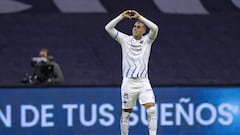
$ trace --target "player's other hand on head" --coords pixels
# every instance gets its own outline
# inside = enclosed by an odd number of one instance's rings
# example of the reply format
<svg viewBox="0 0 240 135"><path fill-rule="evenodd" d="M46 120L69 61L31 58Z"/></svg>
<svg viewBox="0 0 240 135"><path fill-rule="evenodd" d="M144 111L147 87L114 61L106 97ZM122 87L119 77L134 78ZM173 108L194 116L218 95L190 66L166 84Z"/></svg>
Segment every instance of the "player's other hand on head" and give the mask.
<svg viewBox="0 0 240 135"><path fill-rule="evenodd" d="M130 18L133 19L131 18L137 19L141 16L140 15L137 11L133 10L131 10L131 14Z"/></svg>
<svg viewBox="0 0 240 135"><path fill-rule="evenodd" d="M137 19L141 16L140 15L137 11L133 10L127 10L123 12L122 15L124 18L133 19Z"/></svg>
<svg viewBox="0 0 240 135"><path fill-rule="evenodd" d="M131 19L131 10L128 10L124 11L121 15L125 18Z"/></svg>

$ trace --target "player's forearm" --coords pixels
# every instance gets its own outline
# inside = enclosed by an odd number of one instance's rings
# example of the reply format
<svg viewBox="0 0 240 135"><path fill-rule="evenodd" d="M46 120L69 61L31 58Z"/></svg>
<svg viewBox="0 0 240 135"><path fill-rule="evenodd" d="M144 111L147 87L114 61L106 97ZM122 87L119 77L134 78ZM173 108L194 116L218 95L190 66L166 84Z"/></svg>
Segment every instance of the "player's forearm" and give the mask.
<svg viewBox="0 0 240 135"><path fill-rule="evenodd" d="M153 39L154 38L157 36L158 30L159 29L157 25L151 21L146 18L142 16L141 15L138 19L144 23L150 30L150 35Z"/></svg>
<svg viewBox="0 0 240 135"><path fill-rule="evenodd" d="M115 35L117 30L116 31L115 27L124 17L121 15L118 16L112 20L105 26L105 30L112 36L114 36Z"/></svg>
<svg viewBox="0 0 240 135"><path fill-rule="evenodd" d="M147 27L154 31L157 31L158 30L158 26L154 23L148 19L142 16L138 16L140 17L138 19L144 23Z"/></svg>
<svg viewBox="0 0 240 135"><path fill-rule="evenodd" d="M106 31L108 29L111 29L115 27L124 17L120 14L120 15L115 18L108 23L105 27Z"/></svg>

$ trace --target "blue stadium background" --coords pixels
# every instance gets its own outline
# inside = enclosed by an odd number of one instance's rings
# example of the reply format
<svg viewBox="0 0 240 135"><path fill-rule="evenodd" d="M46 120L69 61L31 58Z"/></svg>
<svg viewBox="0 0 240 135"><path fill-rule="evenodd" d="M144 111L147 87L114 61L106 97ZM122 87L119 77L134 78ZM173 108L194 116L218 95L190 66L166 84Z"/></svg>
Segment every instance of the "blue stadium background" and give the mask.
<svg viewBox="0 0 240 135"><path fill-rule="evenodd" d="M30 64L31 57L36 56L40 48L49 48L56 61L60 63L65 77L65 81L64 85L119 85L121 82L121 50L119 45L108 36L104 29L105 24L125 9L134 9L158 24L160 29L158 37L153 46L149 66L149 75L153 85L180 85L191 84L189 85L239 84L240 80L240 61L239 48L240 40L239 36L240 30L240 5L238 0L197 0L201 5L196 6L196 0L193 5L185 0L176 3L167 1L163 2L156 0L151 1L147 0L125 0L117 1L105 0L85 2L81 0L79 5L75 4L69 5L72 1L56 0L51 1L47 0L19 0L11 1L5 0L0 3L0 61L2 62L0 73L0 86L10 86L19 85L21 80L27 72L31 74L32 70ZM130 34L133 21L123 21L118 26L119 29ZM176 8L180 6L185 8ZM86 6L82 5L84 2ZM163 4L159 6L158 3Z"/></svg>

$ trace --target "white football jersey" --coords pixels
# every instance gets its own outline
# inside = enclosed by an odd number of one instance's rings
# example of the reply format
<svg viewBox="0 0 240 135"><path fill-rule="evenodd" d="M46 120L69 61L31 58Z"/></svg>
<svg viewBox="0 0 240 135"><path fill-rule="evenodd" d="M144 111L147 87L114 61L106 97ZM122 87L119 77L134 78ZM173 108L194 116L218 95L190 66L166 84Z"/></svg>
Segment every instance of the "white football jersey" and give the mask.
<svg viewBox="0 0 240 135"><path fill-rule="evenodd" d="M139 40L134 39L133 36L130 36L123 33L119 31L117 31L115 38L121 45L122 49L122 76L125 77L137 77L137 78L141 77L145 78L148 77L148 64L151 48L151 46L154 40L149 38L148 34L144 36Z"/></svg>
<svg viewBox="0 0 240 135"><path fill-rule="evenodd" d="M147 78L148 76L148 63L152 44L155 39L156 39L158 31L158 26L149 20L142 16L139 16L138 19L144 23L150 30L147 35L145 35L139 40L134 39L133 36L130 36L123 33L117 30L115 27L124 17L121 14L115 18L111 21L105 26L105 30L110 34L110 36L120 43L122 48L122 74L123 78L127 77L142 78Z"/></svg>

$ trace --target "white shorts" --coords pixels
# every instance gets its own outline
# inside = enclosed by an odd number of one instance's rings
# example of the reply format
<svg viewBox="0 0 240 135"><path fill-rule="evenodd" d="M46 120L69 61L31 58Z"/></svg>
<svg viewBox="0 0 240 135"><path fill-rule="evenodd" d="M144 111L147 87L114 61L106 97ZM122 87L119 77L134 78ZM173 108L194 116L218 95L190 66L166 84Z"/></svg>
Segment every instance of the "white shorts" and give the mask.
<svg viewBox="0 0 240 135"><path fill-rule="evenodd" d="M136 100L138 99L140 104L153 103L155 103L155 97L151 86L148 78L123 78L121 89L122 108L123 109L130 109L136 106Z"/></svg>

